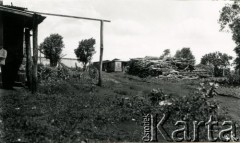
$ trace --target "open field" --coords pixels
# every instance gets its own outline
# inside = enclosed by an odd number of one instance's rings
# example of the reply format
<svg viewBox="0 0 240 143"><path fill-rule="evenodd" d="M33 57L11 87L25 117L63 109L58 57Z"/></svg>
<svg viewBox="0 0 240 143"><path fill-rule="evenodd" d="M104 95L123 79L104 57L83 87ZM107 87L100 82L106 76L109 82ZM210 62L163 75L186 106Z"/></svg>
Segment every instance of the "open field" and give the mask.
<svg viewBox="0 0 240 143"><path fill-rule="evenodd" d="M190 96L194 96L193 93L199 86L200 80L181 80L183 81L169 80L143 79L136 77L121 73L104 73L104 86L101 88L89 82L73 81L63 81L48 87L45 83L40 84L40 92L36 95L32 95L24 89L19 89L13 93L6 93L1 97L2 105L2 116L4 127L5 139L10 142L19 140L29 142L77 142L85 140L103 141L141 141L143 134L143 126L142 122L144 114L153 111L154 106L151 105L148 100L145 100L147 95L154 89L160 88L166 94L177 99L181 97ZM234 119L239 119L239 111L237 107L240 102L235 99L231 100L230 97L223 97L217 96L213 99L217 100L220 104L220 109L224 112L228 111L230 116ZM177 104L185 106L186 103ZM193 108L196 106L192 105L188 108Z"/></svg>

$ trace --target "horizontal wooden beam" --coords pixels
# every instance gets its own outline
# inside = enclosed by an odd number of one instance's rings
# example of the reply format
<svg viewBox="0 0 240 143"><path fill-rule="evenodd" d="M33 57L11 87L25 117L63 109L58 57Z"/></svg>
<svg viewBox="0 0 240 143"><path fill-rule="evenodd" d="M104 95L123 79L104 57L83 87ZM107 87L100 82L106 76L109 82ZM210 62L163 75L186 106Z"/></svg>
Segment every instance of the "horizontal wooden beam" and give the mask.
<svg viewBox="0 0 240 143"><path fill-rule="evenodd" d="M39 14L44 15L54 16L63 17L70 18L81 19L88 20L99 21L108 22L112 22L109 20L100 19L92 18L84 17L74 16L59 14L47 13L32 11L28 11L30 12Z"/></svg>

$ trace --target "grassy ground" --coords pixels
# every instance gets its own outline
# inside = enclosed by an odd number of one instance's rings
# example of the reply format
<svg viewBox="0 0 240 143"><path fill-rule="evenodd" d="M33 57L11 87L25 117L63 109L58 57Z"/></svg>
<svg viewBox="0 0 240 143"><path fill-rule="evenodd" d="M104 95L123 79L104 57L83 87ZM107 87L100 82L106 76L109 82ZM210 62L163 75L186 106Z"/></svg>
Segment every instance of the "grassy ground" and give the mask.
<svg viewBox="0 0 240 143"><path fill-rule="evenodd" d="M147 79L143 79L121 73L104 73L104 86L102 87L95 86L90 80L86 80L80 81L76 80L56 82L54 86L47 83L41 83L38 95L32 95L24 89L18 90L16 94L6 94L0 98L2 98L2 115L5 131L5 140L9 142L17 141L36 142L59 142L78 142L83 140L118 141L141 141L143 130L142 119L143 121L143 115L150 111L147 101L142 100L150 93L152 89L161 88L166 94L177 97L190 96L196 89L198 87L199 81L187 80L179 82L179 81Z"/></svg>

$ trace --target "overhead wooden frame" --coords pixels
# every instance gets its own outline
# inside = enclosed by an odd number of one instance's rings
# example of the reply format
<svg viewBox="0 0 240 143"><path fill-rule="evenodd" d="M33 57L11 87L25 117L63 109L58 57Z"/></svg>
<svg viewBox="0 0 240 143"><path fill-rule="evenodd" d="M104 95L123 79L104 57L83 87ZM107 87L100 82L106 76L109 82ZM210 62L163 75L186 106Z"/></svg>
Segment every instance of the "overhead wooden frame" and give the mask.
<svg viewBox="0 0 240 143"><path fill-rule="evenodd" d="M41 15L55 16L59 17L70 18L86 20L96 21L100 22L100 49L99 70L99 78L98 85L102 87L102 68L103 48L104 47L103 40L103 26L104 22L112 22L109 20L102 19L83 17L75 16L59 14L47 13L33 11L29 11L25 9L24 10L20 10L13 7L3 6L0 5L0 11L3 12L10 13L18 15L23 16L27 22L26 25L27 29L26 30L25 41L27 45L26 52L28 54L27 59L27 70L28 84L32 91L32 93L36 93L37 89L37 85L38 81L37 76L37 71L38 51L38 24L39 24L47 17L45 17ZM33 56L31 59L30 36L30 30L32 30L33 34ZM0 41L2 37L0 35Z"/></svg>
<svg viewBox="0 0 240 143"><path fill-rule="evenodd" d="M93 18L83 17L75 16L67 15L59 14L47 13L41 12L31 11L27 11L29 12L38 14L43 15L54 16L68 18L80 19L87 20L96 21L100 21L100 52L99 67L99 74L98 85L101 86L102 86L102 64L103 54L104 44L103 35L104 37L103 30L104 22L111 22L110 20L100 19Z"/></svg>

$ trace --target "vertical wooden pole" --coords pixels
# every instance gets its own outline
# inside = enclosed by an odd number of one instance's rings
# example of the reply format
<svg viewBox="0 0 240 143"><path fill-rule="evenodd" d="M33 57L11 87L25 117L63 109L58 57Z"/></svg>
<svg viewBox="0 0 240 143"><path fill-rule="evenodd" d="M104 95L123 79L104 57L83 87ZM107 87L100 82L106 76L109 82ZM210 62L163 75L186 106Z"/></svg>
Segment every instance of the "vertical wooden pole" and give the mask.
<svg viewBox="0 0 240 143"><path fill-rule="evenodd" d="M0 12L0 46L3 46L3 23L2 12Z"/></svg>
<svg viewBox="0 0 240 143"><path fill-rule="evenodd" d="M100 54L99 69L99 80L98 85L101 86L102 86L102 65L103 51L103 21L101 21L100 30Z"/></svg>
<svg viewBox="0 0 240 143"><path fill-rule="evenodd" d="M31 87L32 83L32 62L31 49L30 34L30 29L25 29L25 38L26 54L26 69L27 83L27 87L28 85L29 89L32 89L32 85Z"/></svg>
<svg viewBox="0 0 240 143"><path fill-rule="evenodd" d="M3 23L2 12L0 12L0 50L3 46ZM1 66L0 64L1 75L0 76L2 76L2 71ZM2 82L2 77L0 77L1 80L0 83Z"/></svg>
<svg viewBox="0 0 240 143"><path fill-rule="evenodd" d="M40 63L42 63L41 60L41 56L42 58L41 53L41 47L40 50L40 59L39 57Z"/></svg>
<svg viewBox="0 0 240 143"><path fill-rule="evenodd" d="M32 91L33 95L35 92L36 94L38 81L37 76L37 69L38 53L38 30L37 15L34 15L33 30L33 64L32 68L33 66L32 70L33 74L32 72Z"/></svg>

